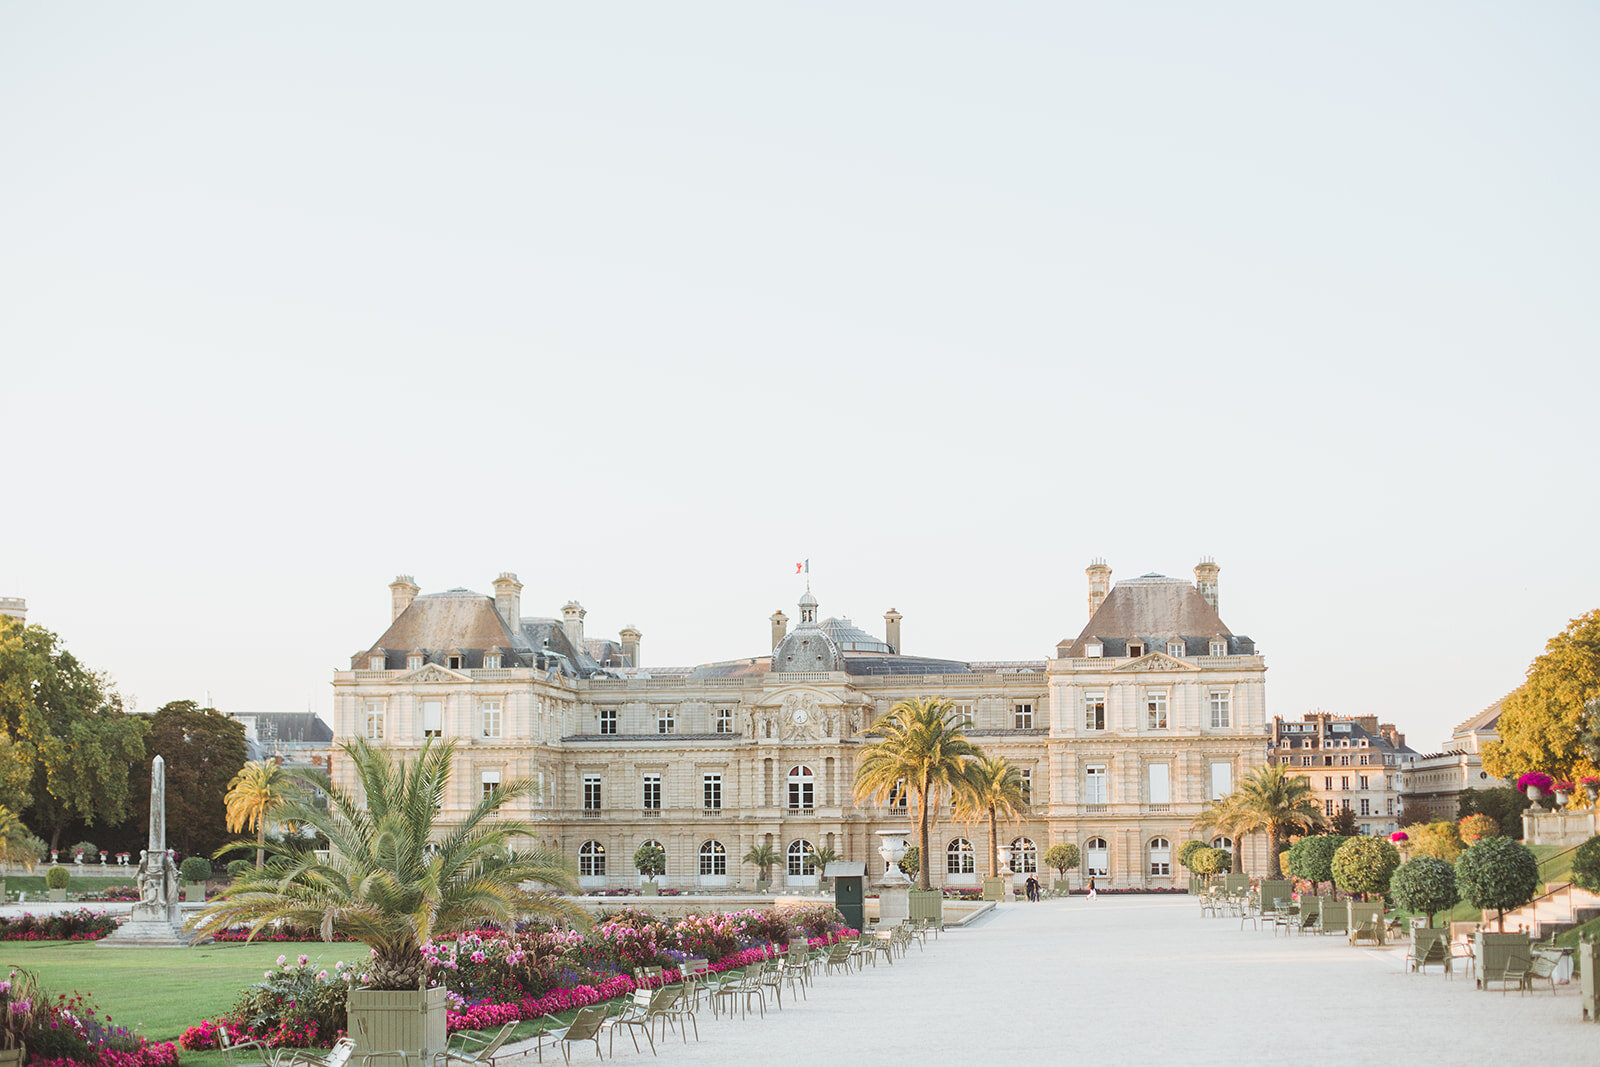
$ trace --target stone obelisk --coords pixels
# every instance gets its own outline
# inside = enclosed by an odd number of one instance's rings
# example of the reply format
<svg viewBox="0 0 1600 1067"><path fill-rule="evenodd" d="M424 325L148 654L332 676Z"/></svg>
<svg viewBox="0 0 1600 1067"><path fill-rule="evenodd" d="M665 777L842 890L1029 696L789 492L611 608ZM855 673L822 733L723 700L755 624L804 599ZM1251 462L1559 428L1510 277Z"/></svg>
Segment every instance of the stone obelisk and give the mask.
<svg viewBox="0 0 1600 1067"><path fill-rule="evenodd" d="M149 831L146 851L142 851L136 879L139 899L133 906L130 919L98 944L110 947L187 947L191 942L182 929L181 903L177 865L166 847L164 759L158 754L152 761Z"/></svg>

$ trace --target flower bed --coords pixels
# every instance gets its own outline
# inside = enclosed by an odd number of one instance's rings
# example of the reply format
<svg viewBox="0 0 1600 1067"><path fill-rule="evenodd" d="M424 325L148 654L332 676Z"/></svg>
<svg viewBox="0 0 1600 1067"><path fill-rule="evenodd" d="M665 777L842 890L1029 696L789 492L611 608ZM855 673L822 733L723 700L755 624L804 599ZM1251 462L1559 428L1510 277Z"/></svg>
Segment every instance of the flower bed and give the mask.
<svg viewBox="0 0 1600 1067"><path fill-rule="evenodd" d="M1097 887L1096 896L1117 895L1155 895L1188 894L1188 887L1147 887L1103 888ZM1071 895L1087 895L1087 889L1082 888L1069 891Z"/></svg>
<svg viewBox="0 0 1600 1067"><path fill-rule="evenodd" d="M42 915L36 915L30 912L16 918L0 918L0 941L89 940L97 940L110 934L117 926L116 919L105 912L81 908L71 911Z"/></svg>
<svg viewBox="0 0 1600 1067"><path fill-rule="evenodd" d="M32 973L12 968L7 979L0 982L0 1027L8 1038L7 1047L25 1042L31 1067L177 1067L178 1049L172 1042L152 1043L117 1024L80 993L52 995L44 991Z"/></svg>

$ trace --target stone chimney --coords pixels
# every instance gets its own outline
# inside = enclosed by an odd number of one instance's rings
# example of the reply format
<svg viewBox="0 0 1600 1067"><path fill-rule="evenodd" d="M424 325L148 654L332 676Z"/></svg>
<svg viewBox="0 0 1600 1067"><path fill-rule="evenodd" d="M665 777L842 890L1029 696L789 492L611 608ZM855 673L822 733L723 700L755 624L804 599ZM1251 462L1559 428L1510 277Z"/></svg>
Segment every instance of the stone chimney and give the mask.
<svg viewBox="0 0 1600 1067"><path fill-rule="evenodd" d="M770 617L771 627L771 647L775 649L787 634L788 617L780 610L775 611Z"/></svg>
<svg viewBox="0 0 1600 1067"><path fill-rule="evenodd" d="M512 634L519 633L521 616L520 595L523 588L515 573L509 572L502 572L493 583L496 610Z"/></svg>
<svg viewBox="0 0 1600 1067"><path fill-rule="evenodd" d="M1220 569L1211 557L1203 557L1194 569L1197 589L1203 597L1214 609L1218 609L1218 574Z"/></svg>
<svg viewBox="0 0 1600 1067"><path fill-rule="evenodd" d="M623 654L627 660L627 666L636 668L640 666L640 646L642 635L641 631L631 626L622 629L619 633Z"/></svg>
<svg viewBox="0 0 1600 1067"><path fill-rule="evenodd" d="M398 575L390 585L392 597L392 612L391 621L397 619L406 609L418 594L420 590L411 575Z"/></svg>
<svg viewBox="0 0 1600 1067"><path fill-rule="evenodd" d="M1085 572L1088 578L1089 590L1088 603L1091 617L1095 614L1109 593L1112 570L1105 562L1103 558L1095 558Z"/></svg>
<svg viewBox="0 0 1600 1067"><path fill-rule="evenodd" d="M577 601L570 601L562 608L563 622L563 628L569 642L574 648L575 653L582 653L584 649L584 619L586 615L585 609Z"/></svg>
<svg viewBox="0 0 1600 1067"><path fill-rule="evenodd" d="M897 655L901 650L901 639L900 626L903 616L895 609L891 608L884 616L885 626L885 641Z"/></svg>

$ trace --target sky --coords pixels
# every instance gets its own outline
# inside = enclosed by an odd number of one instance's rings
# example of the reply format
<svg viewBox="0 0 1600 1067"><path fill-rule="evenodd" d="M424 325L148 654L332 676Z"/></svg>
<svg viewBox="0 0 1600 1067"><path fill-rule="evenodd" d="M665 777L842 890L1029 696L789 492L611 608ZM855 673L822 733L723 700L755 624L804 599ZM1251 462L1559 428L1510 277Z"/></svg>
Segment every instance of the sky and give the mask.
<svg viewBox="0 0 1600 1067"><path fill-rule="evenodd" d="M1430 751L1459 723L1515 687L1549 638L1600 601L1593 470L1600 231L1600 9L1580 3L1250 4L746 3L7 4L0 12L0 411L11 475L0 503L0 588L145 710L190 697L233 711L331 710L331 674L382 634L397 572L434 591L520 574L526 615L583 602L590 636L638 626L647 667L765 654L773 609L794 613L804 558L823 609L881 633L884 610L902 611L906 653L967 659L1043 659L1087 622L1085 567L1099 555L1123 578L1219 562L1221 616L1267 657L1269 713L1378 714Z"/></svg>

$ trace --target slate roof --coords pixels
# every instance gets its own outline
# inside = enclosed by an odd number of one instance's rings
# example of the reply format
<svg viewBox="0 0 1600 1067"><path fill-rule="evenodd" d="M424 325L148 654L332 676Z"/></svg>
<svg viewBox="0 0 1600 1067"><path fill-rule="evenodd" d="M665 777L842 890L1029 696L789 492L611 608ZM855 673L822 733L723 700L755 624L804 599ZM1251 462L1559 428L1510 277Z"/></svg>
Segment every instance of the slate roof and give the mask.
<svg viewBox="0 0 1600 1067"><path fill-rule="evenodd" d="M416 597L371 648L352 656L352 668L366 668L370 656L383 650L386 670L405 670L410 653L421 650L427 663L446 665L450 655L461 655L463 669L482 669L485 653L499 651L502 665L556 669L566 674L587 677L601 670L600 665L587 650L574 648L560 619L522 618L516 631L509 628L496 610L493 598L462 588Z"/></svg>
<svg viewBox="0 0 1600 1067"><path fill-rule="evenodd" d="M1066 658L1083 657L1090 638L1099 638L1105 658L1126 656L1129 639L1142 640L1146 651L1164 651L1169 640L1183 640L1187 656L1207 656L1212 637L1226 639L1230 655L1253 655L1255 650L1252 639L1231 632L1215 610L1189 581L1149 573L1138 578L1117 582L1076 639L1058 646L1058 652Z"/></svg>

